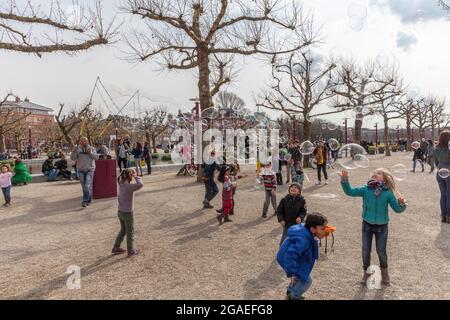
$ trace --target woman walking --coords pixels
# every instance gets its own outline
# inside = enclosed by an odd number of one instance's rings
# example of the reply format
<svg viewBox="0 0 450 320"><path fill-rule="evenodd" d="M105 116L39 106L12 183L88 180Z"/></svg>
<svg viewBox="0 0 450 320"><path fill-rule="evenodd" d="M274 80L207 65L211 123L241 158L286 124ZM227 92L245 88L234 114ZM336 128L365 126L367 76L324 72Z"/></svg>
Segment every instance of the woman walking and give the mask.
<svg viewBox="0 0 450 320"><path fill-rule="evenodd" d="M441 219L442 223L450 223L450 178L449 174L444 174L450 171L450 154L449 145L450 135L450 131L445 131L440 134L439 143L434 152L435 160L436 165L438 170L437 179L440 191L440 199Z"/></svg>

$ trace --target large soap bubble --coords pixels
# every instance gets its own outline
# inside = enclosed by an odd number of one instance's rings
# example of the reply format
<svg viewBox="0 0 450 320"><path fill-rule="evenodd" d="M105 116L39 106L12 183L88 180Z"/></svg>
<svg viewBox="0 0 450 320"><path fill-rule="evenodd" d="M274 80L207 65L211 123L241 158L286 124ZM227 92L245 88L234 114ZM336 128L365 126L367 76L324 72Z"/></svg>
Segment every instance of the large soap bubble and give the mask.
<svg viewBox="0 0 450 320"><path fill-rule="evenodd" d="M370 164L369 160L366 156L367 152L363 147L358 144L352 144L354 143L345 145L339 150L338 155L338 159L337 163L347 170L352 170L360 168L368 168Z"/></svg>
<svg viewBox="0 0 450 320"><path fill-rule="evenodd" d="M315 148L313 143L308 140L304 142L303 142L300 147L300 151L302 155L309 155L313 153Z"/></svg>
<svg viewBox="0 0 450 320"><path fill-rule="evenodd" d="M391 168L391 172L394 178L399 181L403 181L407 178L408 170L403 164L396 164Z"/></svg>

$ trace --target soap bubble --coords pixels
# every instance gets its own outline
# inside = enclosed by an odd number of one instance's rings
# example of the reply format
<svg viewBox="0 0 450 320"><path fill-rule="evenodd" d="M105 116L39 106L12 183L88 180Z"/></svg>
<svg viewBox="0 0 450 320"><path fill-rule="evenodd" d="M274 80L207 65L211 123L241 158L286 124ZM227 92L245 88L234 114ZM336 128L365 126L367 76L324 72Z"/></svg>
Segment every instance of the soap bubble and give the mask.
<svg viewBox="0 0 450 320"><path fill-rule="evenodd" d="M308 155L312 154L315 148L313 144L313 143L308 140L304 142L303 142L300 147L300 151L302 155Z"/></svg>
<svg viewBox="0 0 450 320"><path fill-rule="evenodd" d="M366 18L367 16L367 9L366 5L356 2L354 2L350 4L348 8L348 16L351 17L357 17Z"/></svg>
<svg viewBox="0 0 450 320"><path fill-rule="evenodd" d="M327 128L327 124L325 123L324 123L321 125L321 129L324 130L328 129Z"/></svg>
<svg viewBox="0 0 450 320"><path fill-rule="evenodd" d="M420 148L420 142L418 141L414 141L413 143L412 141L411 148L415 150L419 148Z"/></svg>
<svg viewBox="0 0 450 320"><path fill-rule="evenodd" d="M349 21L350 27L353 31L359 32L360 31L364 28L365 22L365 18L360 17L356 16L351 16L353 17L349 17Z"/></svg>
<svg viewBox="0 0 450 320"><path fill-rule="evenodd" d="M396 164L391 168L391 172L394 178L398 181L402 181L406 180L408 172L408 169L402 164Z"/></svg>
<svg viewBox="0 0 450 320"><path fill-rule="evenodd" d="M449 169L443 168L441 169L439 169L438 172L439 177L443 178L441 179L446 179L450 176L450 172Z"/></svg>
<svg viewBox="0 0 450 320"><path fill-rule="evenodd" d="M340 148L340 144L339 141L333 138L329 140L329 144L331 151L335 151L339 149Z"/></svg>
<svg viewBox="0 0 450 320"><path fill-rule="evenodd" d="M376 62L377 64L382 70L387 71L391 70L394 68L398 68L400 65L399 61L395 54L391 52L380 52L376 57Z"/></svg>
<svg viewBox="0 0 450 320"><path fill-rule="evenodd" d="M339 151L337 163L339 164L344 168L348 170L353 170L359 168L368 168L370 164L369 159L365 155L367 154L365 149L361 146L357 144L351 144L344 145Z"/></svg>
<svg viewBox="0 0 450 320"><path fill-rule="evenodd" d="M333 123L328 123L327 128L328 126L328 130L333 131L337 129L337 125Z"/></svg>

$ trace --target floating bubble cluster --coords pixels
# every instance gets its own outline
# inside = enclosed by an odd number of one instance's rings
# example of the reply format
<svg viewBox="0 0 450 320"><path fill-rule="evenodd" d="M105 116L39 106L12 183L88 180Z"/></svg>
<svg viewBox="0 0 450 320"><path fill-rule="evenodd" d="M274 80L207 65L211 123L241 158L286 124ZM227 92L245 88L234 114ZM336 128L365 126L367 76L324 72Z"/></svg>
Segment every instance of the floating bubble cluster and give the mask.
<svg viewBox="0 0 450 320"><path fill-rule="evenodd" d="M358 32L362 30L364 27L367 16L367 6L361 3L356 2L352 2L354 3L351 3L348 9L348 16L350 27L353 30Z"/></svg>

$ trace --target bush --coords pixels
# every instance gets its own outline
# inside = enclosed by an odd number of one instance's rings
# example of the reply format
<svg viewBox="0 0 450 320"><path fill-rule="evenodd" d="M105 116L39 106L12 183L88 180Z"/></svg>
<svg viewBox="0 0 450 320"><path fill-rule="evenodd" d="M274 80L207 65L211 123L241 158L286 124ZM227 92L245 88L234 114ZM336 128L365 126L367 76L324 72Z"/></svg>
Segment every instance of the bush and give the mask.
<svg viewBox="0 0 450 320"><path fill-rule="evenodd" d="M383 147L378 147L378 151L379 153L384 154L385 150L385 149L384 145Z"/></svg>
<svg viewBox="0 0 450 320"><path fill-rule="evenodd" d="M159 159L159 154L157 153L153 153L152 155L152 159L156 159L155 160Z"/></svg>
<svg viewBox="0 0 450 320"><path fill-rule="evenodd" d="M368 154L373 155L375 155L376 147L374 146L368 146Z"/></svg>
<svg viewBox="0 0 450 320"><path fill-rule="evenodd" d="M161 160L164 161L171 161L172 159L171 160L171 156L170 154L166 154L164 155L163 155Z"/></svg>

